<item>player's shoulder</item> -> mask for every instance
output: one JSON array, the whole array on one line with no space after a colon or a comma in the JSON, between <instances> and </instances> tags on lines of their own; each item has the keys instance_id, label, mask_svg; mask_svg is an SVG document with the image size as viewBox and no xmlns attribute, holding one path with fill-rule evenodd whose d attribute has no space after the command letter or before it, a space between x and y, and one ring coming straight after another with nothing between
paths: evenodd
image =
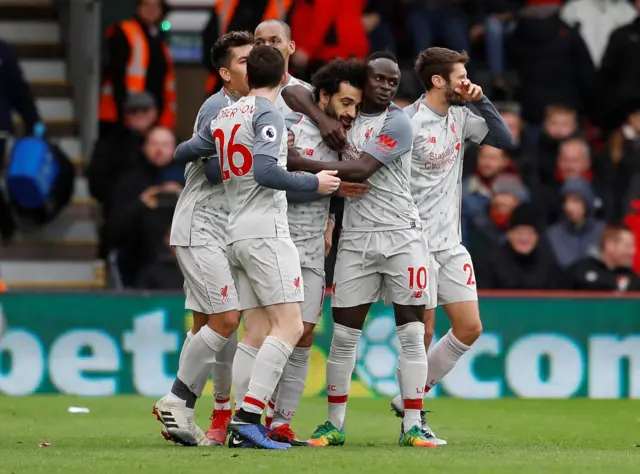
<instances>
[{"instance_id":1,"label":"player's shoulder","mask_svg":"<svg viewBox=\"0 0 640 474\"><path fill-rule=\"evenodd\" d=\"M197 117L197 122L200 127L203 121L210 121L216 118L220 110L232 104L233 102L226 93L225 93L223 89L209 97L204 101L199 110Z\"/></svg>"},{"instance_id":2,"label":"player's shoulder","mask_svg":"<svg viewBox=\"0 0 640 474\"><path fill-rule=\"evenodd\" d=\"M388 107L385 122L385 126L391 126L400 128L405 127L411 127L410 119L408 115L404 112L402 108L393 103Z\"/></svg>"},{"instance_id":3,"label":"player's shoulder","mask_svg":"<svg viewBox=\"0 0 640 474\"><path fill-rule=\"evenodd\" d=\"M286 83L283 87L283 89L290 86L299 85L304 87L310 90L311 91L313 91L313 86L310 84L291 75L290 74L288 80Z\"/></svg>"},{"instance_id":4,"label":"player's shoulder","mask_svg":"<svg viewBox=\"0 0 640 474\"><path fill-rule=\"evenodd\" d=\"M304 114L297 112L292 112L284 116L285 122L287 129L292 129L294 126L299 125L302 123L306 116Z\"/></svg>"},{"instance_id":5,"label":"player's shoulder","mask_svg":"<svg viewBox=\"0 0 640 474\"><path fill-rule=\"evenodd\" d=\"M411 104L408 105L403 108L402 109L409 119L413 119L413 117L417 114L419 110L419 106L422 99L422 97L417 100Z\"/></svg>"},{"instance_id":6,"label":"player's shoulder","mask_svg":"<svg viewBox=\"0 0 640 474\"><path fill-rule=\"evenodd\" d=\"M463 119L467 117L468 115L473 113L471 109L468 106L464 105L456 105L450 107L449 112L454 118L459 119Z\"/></svg>"},{"instance_id":7,"label":"player's shoulder","mask_svg":"<svg viewBox=\"0 0 640 474\"><path fill-rule=\"evenodd\" d=\"M207 113L214 113L214 116L219 111L224 108L231 106L234 102L232 98L222 89L205 100L200 109L200 112L204 114Z\"/></svg>"},{"instance_id":8,"label":"player's shoulder","mask_svg":"<svg viewBox=\"0 0 640 474\"><path fill-rule=\"evenodd\" d=\"M276 105L266 98L257 96L252 97L253 117L254 122L261 122L266 121L276 123L282 123L284 126L284 118L278 109Z\"/></svg>"}]
</instances>

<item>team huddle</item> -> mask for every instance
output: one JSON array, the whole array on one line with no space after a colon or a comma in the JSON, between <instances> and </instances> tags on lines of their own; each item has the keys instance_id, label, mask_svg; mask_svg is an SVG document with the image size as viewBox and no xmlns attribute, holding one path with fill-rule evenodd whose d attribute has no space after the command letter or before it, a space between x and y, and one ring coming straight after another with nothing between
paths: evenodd
<instances>
[{"instance_id":1,"label":"team huddle","mask_svg":"<svg viewBox=\"0 0 640 474\"><path fill-rule=\"evenodd\" d=\"M183 345L176 379L170 392L155 404L153 412L162 424L164 438L183 445L284 449L294 446L344 445L347 402L358 344L370 305L381 300L393 305L400 347L398 374L400 393L390 405L401 421L400 446L433 447L446 444L427 425L422 399L452 368L482 332L472 262L460 239L462 159L466 141L503 148L513 144L508 128L482 90L466 78L467 54L440 48L425 49L416 60L416 71L427 92L403 111L393 103L402 76L393 54L375 53L364 61L336 59L319 69L309 85L287 74L289 56L296 51L287 24L271 19L260 24L254 33L232 31L218 39L210 54L224 87L204 102L197 116L192 139L179 145L174 159L186 163L186 184L175 211L170 240L185 280L186 309L193 311L194 324ZM325 290L325 265L338 206L345 206L332 287L333 338L327 364L328 419L306 440L298 439L290 426L303 393L310 362L313 331L320 318ZM194 421L195 405L211 375L216 398L211 425L206 434ZM442 305L450 320L452 329L430 349L435 308ZM241 319L244 330L241 342L236 333ZM235 408L230 405L233 384ZM477 114L465 106L472 102Z\"/></svg>"}]
</instances>

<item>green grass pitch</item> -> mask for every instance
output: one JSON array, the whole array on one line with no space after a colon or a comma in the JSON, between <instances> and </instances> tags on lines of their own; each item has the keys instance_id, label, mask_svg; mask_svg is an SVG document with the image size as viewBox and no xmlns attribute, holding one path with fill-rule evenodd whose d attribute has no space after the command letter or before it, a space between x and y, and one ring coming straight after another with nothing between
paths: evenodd
<instances>
[{"instance_id":1,"label":"green grass pitch","mask_svg":"<svg viewBox=\"0 0 640 474\"><path fill-rule=\"evenodd\" d=\"M293 448L286 452L277 452L221 448L183 448L164 441L160 434L160 425L151 413L153 400L139 397L83 398L60 396L35 396L16 398L0 397L0 425L4 432L0 439L0 474L139 473L143 474L214 473L244 474L267 473L387 474L394 473L503 473L516 474L539 473L640 473L640 400L519 400L475 401L444 399L430 401L427 407L435 412L429 420L437 433L451 442L449 446L433 449L401 448L396 445L400 423L388 410L388 401L381 399L350 399L347 422L347 444L342 447L318 448ZM301 438L310 435L316 425L326 420L326 402L321 399L304 399L293 424ZM211 397L206 397L199 402L198 422L207 429ZM68 406L87 406L91 414L68 414ZM53 446L42 448L38 446L43 441L51 442Z\"/></svg>"}]
</instances>

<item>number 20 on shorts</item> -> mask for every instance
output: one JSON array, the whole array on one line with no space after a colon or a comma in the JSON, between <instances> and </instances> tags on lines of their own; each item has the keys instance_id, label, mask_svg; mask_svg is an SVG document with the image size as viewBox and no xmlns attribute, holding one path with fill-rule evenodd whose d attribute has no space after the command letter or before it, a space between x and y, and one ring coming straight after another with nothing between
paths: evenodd
<instances>
[{"instance_id":1,"label":"number 20 on shorts","mask_svg":"<svg viewBox=\"0 0 640 474\"><path fill-rule=\"evenodd\" d=\"M409 289L413 290L415 285L420 290L424 290L427 285L428 276L427 275L427 271L425 267L417 267L419 268L412 267L408 267L409 279Z\"/></svg>"},{"instance_id":2,"label":"number 20 on shorts","mask_svg":"<svg viewBox=\"0 0 640 474\"><path fill-rule=\"evenodd\" d=\"M251 151L244 144L238 144L234 142L235 136L241 125L236 123L233 128L228 142L225 142L225 135L223 129L215 129L212 133L213 137L218 143L218 149L223 182L230 179L231 175L238 176L244 176L250 171L253 165L253 159ZM242 158L242 163L238 166L234 160L235 154L240 154ZM225 167L225 157L228 163L228 171ZM225 154L226 147L226 156Z\"/></svg>"}]
</instances>

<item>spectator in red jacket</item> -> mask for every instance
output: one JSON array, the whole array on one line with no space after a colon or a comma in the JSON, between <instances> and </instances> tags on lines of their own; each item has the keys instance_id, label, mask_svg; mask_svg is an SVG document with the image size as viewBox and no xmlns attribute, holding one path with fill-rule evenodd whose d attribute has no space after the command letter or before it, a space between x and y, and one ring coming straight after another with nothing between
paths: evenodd
<instances>
[{"instance_id":1,"label":"spectator in red jacket","mask_svg":"<svg viewBox=\"0 0 640 474\"><path fill-rule=\"evenodd\" d=\"M365 58L369 51L369 45L365 28L362 20L367 4L367 0L299 0L292 9L290 24L292 31L292 37L296 44L296 52L292 58L292 64L298 70L308 69L312 71L318 68L321 64L328 62L336 57L347 58L354 57Z\"/></svg>"}]
</instances>

